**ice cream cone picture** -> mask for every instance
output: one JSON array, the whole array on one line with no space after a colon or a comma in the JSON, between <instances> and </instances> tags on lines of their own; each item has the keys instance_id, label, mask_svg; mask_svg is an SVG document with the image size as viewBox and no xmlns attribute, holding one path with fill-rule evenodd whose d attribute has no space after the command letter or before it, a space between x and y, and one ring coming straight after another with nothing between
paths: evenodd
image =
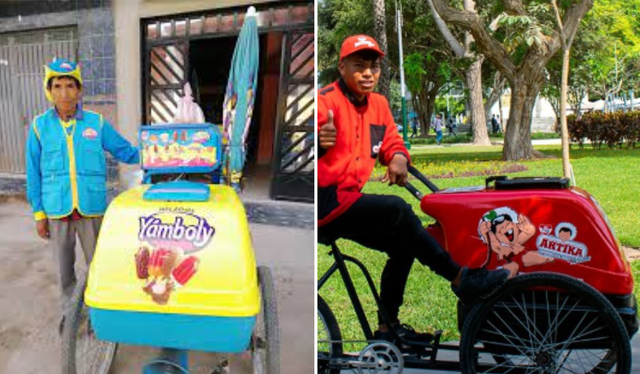
<instances>
[{"instance_id":1,"label":"ice cream cone picture","mask_svg":"<svg viewBox=\"0 0 640 374\"><path fill-rule=\"evenodd\" d=\"M164 248L150 249L146 246L141 246L135 256L136 274L137 278L144 281L142 289L145 293L149 295L154 302L163 305L168 303L172 292L183 286L194 276L197 271L199 261L198 258L192 255L185 258L183 251L178 248Z\"/></svg>"},{"instance_id":2,"label":"ice cream cone picture","mask_svg":"<svg viewBox=\"0 0 640 374\"><path fill-rule=\"evenodd\" d=\"M136 266L137 277L140 279L148 279L149 275L148 269L150 257L150 250L146 247L141 247L138 252L135 256Z\"/></svg>"}]
</instances>

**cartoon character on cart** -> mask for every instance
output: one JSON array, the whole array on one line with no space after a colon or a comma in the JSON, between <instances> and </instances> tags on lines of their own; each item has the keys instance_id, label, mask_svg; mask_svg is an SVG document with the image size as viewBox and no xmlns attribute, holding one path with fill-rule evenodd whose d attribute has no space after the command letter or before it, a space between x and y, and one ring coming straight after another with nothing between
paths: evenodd
<instances>
[{"instance_id":1,"label":"cartoon character on cart","mask_svg":"<svg viewBox=\"0 0 640 374\"><path fill-rule=\"evenodd\" d=\"M536 228L524 214L517 214L513 209L506 207L501 207L485 213L479 223L478 230L480 236L483 241L488 244L489 249L487 259L485 266L491 268L504 267L516 273L527 267L545 264L555 259L542 256L538 251L527 249L524 244L536 234Z\"/></svg>"}]
</instances>

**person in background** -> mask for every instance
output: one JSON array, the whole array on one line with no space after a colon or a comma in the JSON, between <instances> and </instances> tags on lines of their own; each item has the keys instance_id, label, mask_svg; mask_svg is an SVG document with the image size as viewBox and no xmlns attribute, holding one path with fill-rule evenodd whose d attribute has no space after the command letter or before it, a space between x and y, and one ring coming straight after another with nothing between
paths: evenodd
<instances>
[{"instance_id":1,"label":"person in background","mask_svg":"<svg viewBox=\"0 0 640 374\"><path fill-rule=\"evenodd\" d=\"M139 152L107 122L101 114L83 109L80 103L82 92L82 80L80 67L71 61L59 59L45 67L44 88L47 99L54 105L31 122L26 146L27 198L33 210L38 236L49 241L59 266L59 282L61 293L62 318L59 327L60 334L64 325L64 317L71 307L71 299L76 283L76 274L74 269L76 236L80 241L87 264L92 260L103 215L107 206L107 168L104 150L108 151L116 160L130 164L139 163Z\"/></svg>"},{"instance_id":2,"label":"person in background","mask_svg":"<svg viewBox=\"0 0 640 374\"><path fill-rule=\"evenodd\" d=\"M443 130L442 132L443 127L442 118L441 114L436 114L436 117L434 122L432 126L436 133L436 140L438 145L441 145L441 143L443 136Z\"/></svg>"},{"instance_id":3,"label":"person in background","mask_svg":"<svg viewBox=\"0 0 640 374\"><path fill-rule=\"evenodd\" d=\"M492 116L491 122L492 126L492 130L493 134L496 134L499 130L499 124L495 114L493 115Z\"/></svg>"},{"instance_id":4,"label":"person in background","mask_svg":"<svg viewBox=\"0 0 640 374\"><path fill-rule=\"evenodd\" d=\"M411 122L412 133L411 138L417 137L418 121L417 117L414 117L412 123Z\"/></svg>"},{"instance_id":5,"label":"person in background","mask_svg":"<svg viewBox=\"0 0 640 374\"><path fill-rule=\"evenodd\" d=\"M447 127L449 131L449 135L451 136L455 136L457 135L455 130L456 126L453 117L450 117L448 121L448 123Z\"/></svg>"}]
</instances>

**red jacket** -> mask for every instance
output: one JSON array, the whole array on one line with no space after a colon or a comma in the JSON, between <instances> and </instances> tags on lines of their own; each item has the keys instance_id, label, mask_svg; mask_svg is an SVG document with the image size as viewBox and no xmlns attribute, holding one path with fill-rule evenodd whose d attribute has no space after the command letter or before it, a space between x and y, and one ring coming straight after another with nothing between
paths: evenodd
<instances>
[{"instance_id":1,"label":"red jacket","mask_svg":"<svg viewBox=\"0 0 640 374\"><path fill-rule=\"evenodd\" d=\"M376 93L372 93L366 96L364 102L357 102L342 79L319 90L318 97L318 131L328 120L328 110L332 110L337 133L335 146L326 151L320 148L318 163L318 226L323 226L344 212L362 195L360 191L368 180L378 159L386 167L394 155L400 153L410 160L408 152L398 132L386 98Z\"/></svg>"}]
</instances>

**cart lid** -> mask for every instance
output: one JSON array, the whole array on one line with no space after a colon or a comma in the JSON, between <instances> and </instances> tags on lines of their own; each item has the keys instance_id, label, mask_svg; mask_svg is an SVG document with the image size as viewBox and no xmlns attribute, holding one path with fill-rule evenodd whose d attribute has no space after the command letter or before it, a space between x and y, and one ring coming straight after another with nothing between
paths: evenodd
<instances>
[{"instance_id":1,"label":"cart lid","mask_svg":"<svg viewBox=\"0 0 640 374\"><path fill-rule=\"evenodd\" d=\"M143 198L150 190L150 185L143 185L122 193L110 205L104 217L94 257L90 269L85 299L89 307L113 310L172 313L198 315L243 317L256 315L259 310L260 300L255 261L246 214L242 203L236 193L230 187L219 185L201 185L208 189L209 195L206 201L176 201L150 200Z\"/></svg>"},{"instance_id":2,"label":"cart lid","mask_svg":"<svg viewBox=\"0 0 640 374\"><path fill-rule=\"evenodd\" d=\"M201 183L186 181L172 181L170 182L162 182L151 186L143 195L143 199L149 201L162 201L203 202L209 200L210 190L208 186Z\"/></svg>"}]
</instances>

